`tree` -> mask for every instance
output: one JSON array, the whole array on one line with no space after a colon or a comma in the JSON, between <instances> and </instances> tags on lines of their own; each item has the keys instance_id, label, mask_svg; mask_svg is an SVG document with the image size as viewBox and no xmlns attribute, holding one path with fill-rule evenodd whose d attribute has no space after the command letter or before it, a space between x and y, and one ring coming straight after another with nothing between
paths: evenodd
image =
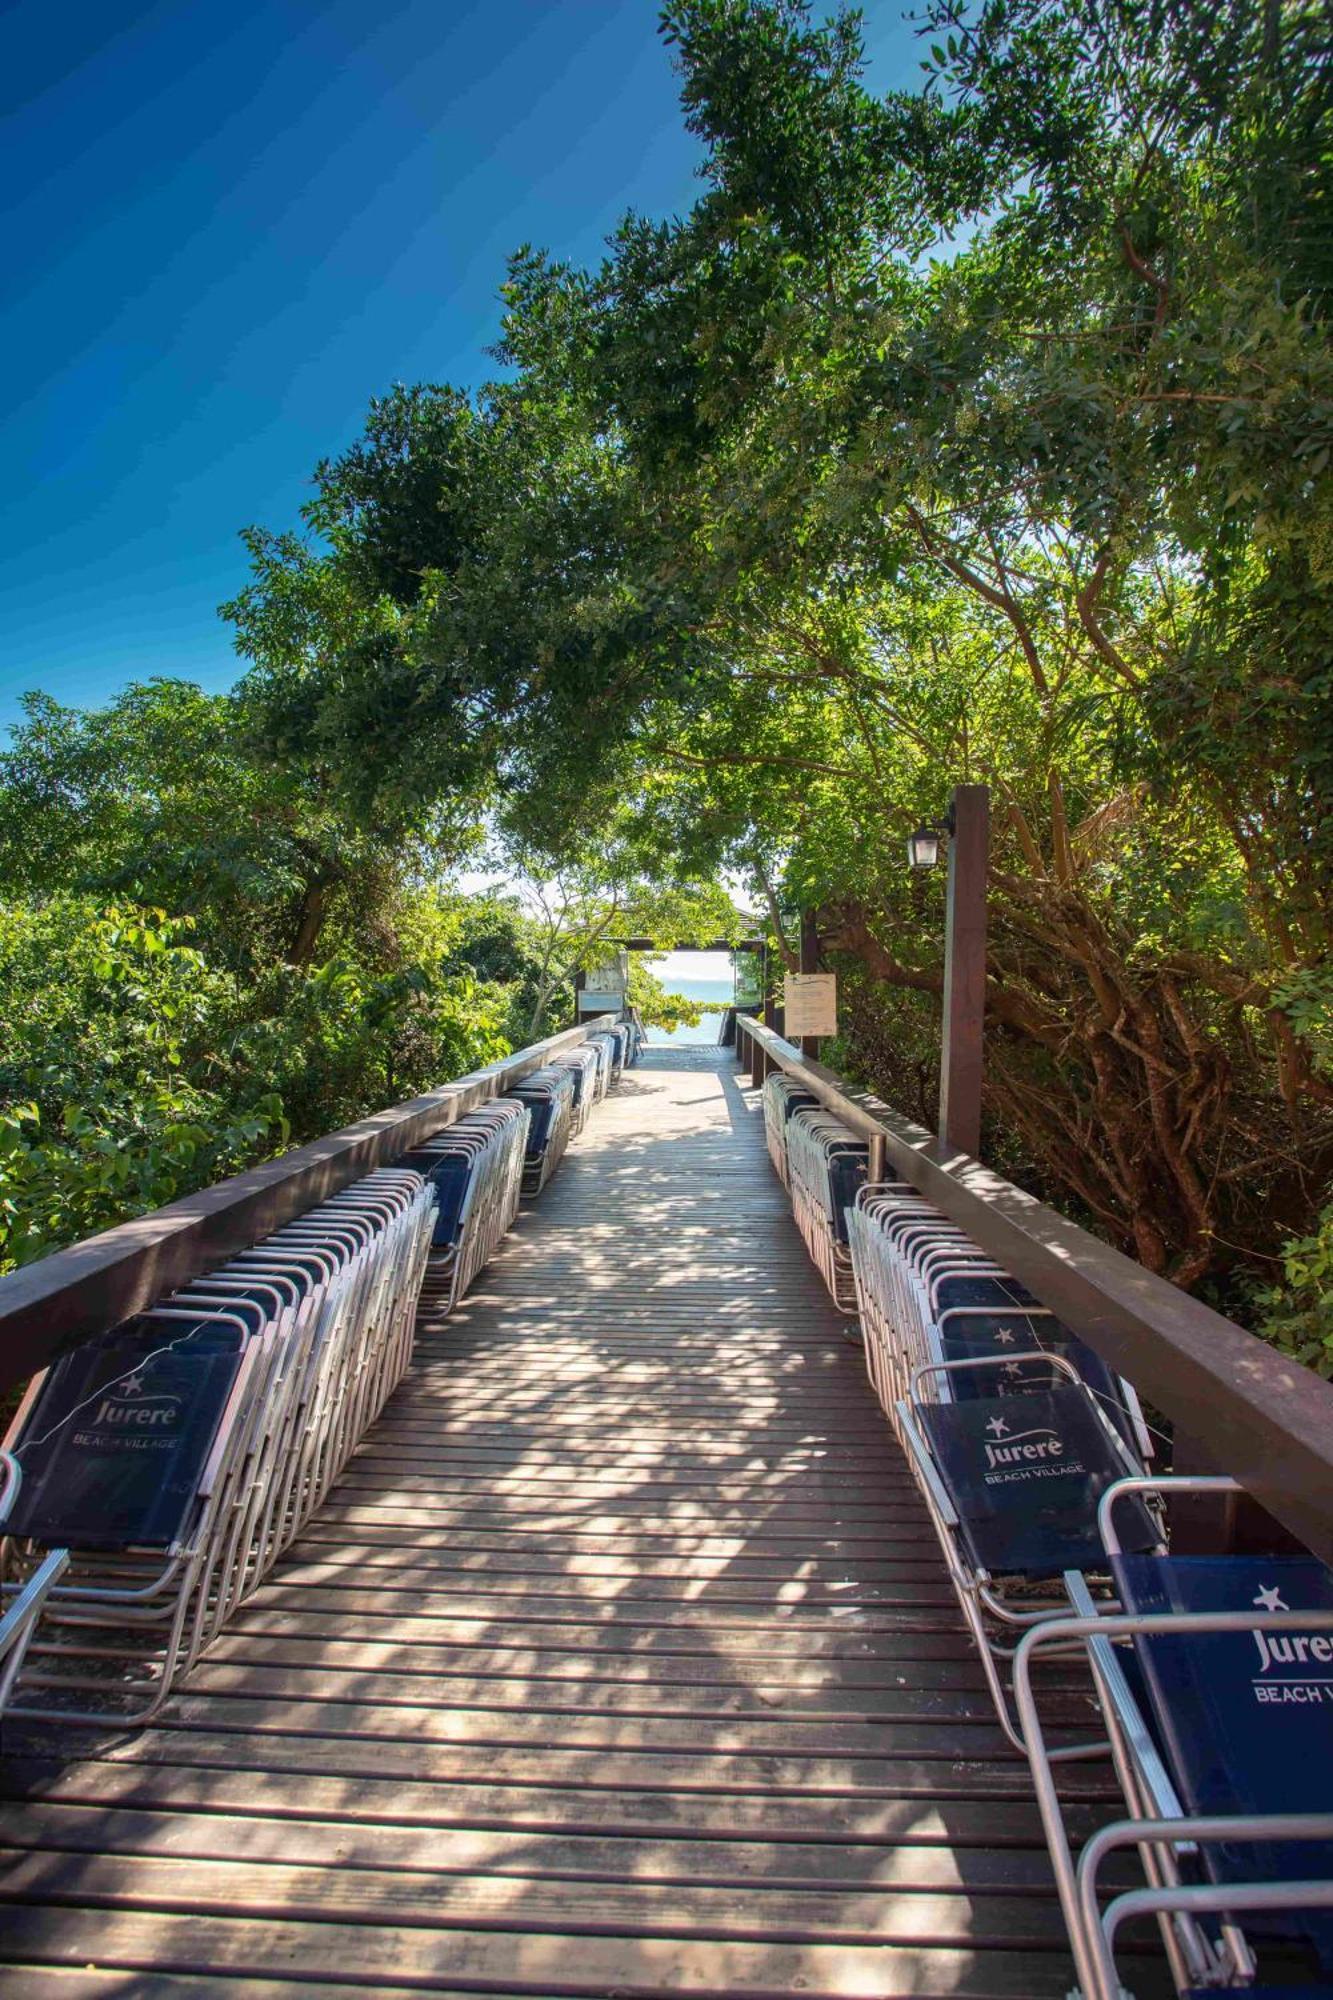
<instances>
[{"instance_id":1,"label":"tree","mask_svg":"<svg viewBox=\"0 0 1333 2000\"><path fill-rule=\"evenodd\" d=\"M24 717L0 763L0 884L12 895L42 894L57 885L103 897L120 897L194 918L205 941L235 967L252 969L273 956L300 968L312 964L330 944L364 936L382 921L402 883L437 866L444 843L427 823L409 851L404 821L355 822L329 769L313 759L276 761L262 745L256 714L243 694L208 695L189 682L160 679L132 684L105 709L79 712L38 694L24 697Z\"/></svg>"},{"instance_id":2,"label":"tree","mask_svg":"<svg viewBox=\"0 0 1333 2000\"><path fill-rule=\"evenodd\" d=\"M99 906L85 899L59 896L40 906L0 909L0 984L7 1038L0 1068L0 1269L7 1269L237 1169L282 1141L286 1131L281 1104L259 1075L235 1072L224 1051L242 1011L235 977L210 965L190 941L189 927L153 911Z\"/></svg>"},{"instance_id":3,"label":"tree","mask_svg":"<svg viewBox=\"0 0 1333 2000\"><path fill-rule=\"evenodd\" d=\"M526 930L535 970L533 1004L526 1025L527 1038L536 1039L559 992L572 996L574 976L596 964L623 937L648 937L664 948L698 939L739 936L743 923L722 886L698 881L665 886L644 870L643 859L629 839L610 837L586 844L553 879L540 880L534 872L526 874L525 908ZM510 857L521 865L521 850Z\"/></svg>"},{"instance_id":4,"label":"tree","mask_svg":"<svg viewBox=\"0 0 1333 2000\"><path fill-rule=\"evenodd\" d=\"M704 194L677 222L628 218L598 271L570 271L527 249L511 263L501 355L513 377L467 406L449 392L402 393L324 482L308 521L325 539L259 576L241 630L264 673L295 676L301 728L373 798L454 792L524 844L542 881L574 870L573 902L600 936L599 896L577 880L585 844L612 811L648 879L714 879L724 865L749 869L780 933L795 908L817 906L824 946L848 976L852 1064L910 1097L928 1094L941 970L936 890L905 878L899 841L956 778L987 778L997 798L987 1144L998 1157L1185 1284L1274 1243L1317 1205L1333 1156L1329 612L1333 423L1323 162L1331 90L1317 6L1143 9L1138 0L939 0L922 90L877 99L866 91L856 16L819 23L797 0L674 0L663 16L688 122L706 146ZM564 918L548 916L543 980L561 966Z\"/></svg>"},{"instance_id":5,"label":"tree","mask_svg":"<svg viewBox=\"0 0 1333 2000\"><path fill-rule=\"evenodd\" d=\"M938 957L906 951L901 890L882 869L882 810L943 776L988 775L1000 795L991 1108L1052 1179L1155 1267L1194 1282L1218 1259L1220 1237L1260 1245L1317 1191L1330 1163L1330 1079L1320 1051L1328 1003L1328 682L1310 611L1327 598L1328 442L1333 395L1312 173L1329 93L1315 9L1221 17L1185 7L1164 22L1128 5L940 7L927 94L877 104L862 90L854 18L813 29L805 7L687 0L667 11L691 124L709 144L708 192L687 221L666 230L627 223L594 291L577 348L606 427L617 425L657 509L686 541L715 663L653 717L660 755L703 772L681 820L786 859L787 888L824 905L825 935L878 989L938 990ZM971 243L928 267L917 256L927 238L966 227Z\"/></svg>"}]
</instances>

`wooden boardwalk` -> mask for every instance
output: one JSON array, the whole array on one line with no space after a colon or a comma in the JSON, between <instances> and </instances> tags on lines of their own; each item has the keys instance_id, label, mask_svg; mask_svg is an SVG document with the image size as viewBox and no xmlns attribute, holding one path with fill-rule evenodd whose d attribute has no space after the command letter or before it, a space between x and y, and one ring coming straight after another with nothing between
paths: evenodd
<instances>
[{"instance_id":1,"label":"wooden boardwalk","mask_svg":"<svg viewBox=\"0 0 1333 2000\"><path fill-rule=\"evenodd\" d=\"M290 2000L339 1991L613 1995L1063 1996L1072 1975L1023 1763L1003 1745L906 1471L794 1227L765 1155L759 1106L721 1052L661 1049L624 1080L453 1319L422 1331L415 1366L325 1508L153 1727L106 1741L29 1737L10 1746L0 1876L0 1995L230 1996Z\"/></svg>"}]
</instances>

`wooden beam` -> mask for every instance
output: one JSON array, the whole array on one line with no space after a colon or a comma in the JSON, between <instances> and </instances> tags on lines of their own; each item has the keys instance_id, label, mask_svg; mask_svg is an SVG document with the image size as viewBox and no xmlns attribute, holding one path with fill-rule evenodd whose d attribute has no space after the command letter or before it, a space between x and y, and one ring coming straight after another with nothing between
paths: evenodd
<instances>
[{"instance_id":1,"label":"wooden beam","mask_svg":"<svg viewBox=\"0 0 1333 2000\"><path fill-rule=\"evenodd\" d=\"M798 1078L848 1125L869 1140L882 1139L889 1168L960 1225L985 1252L1022 1283L1181 1429L1199 1440L1210 1456L1323 1561L1333 1561L1333 1385L1030 1196L978 1161L961 1154L869 1093L853 1092L838 1076L752 1019L738 1021L738 1036L761 1045L770 1064Z\"/></svg>"},{"instance_id":2,"label":"wooden beam","mask_svg":"<svg viewBox=\"0 0 1333 2000\"><path fill-rule=\"evenodd\" d=\"M949 1149L976 1157L980 1152L983 1040L986 969L986 912L989 823L988 787L962 784L954 789L949 842L939 1127L941 1141Z\"/></svg>"},{"instance_id":3,"label":"wooden beam","mask_svg":"<svg viewBox=\"0 0 1333 2000\"><path fill-rule=\"evenodd\" d=\"M800 920L799 968L801 973L817 973L819 969L819 951L817 918L815 910L802 909ZM807 1056L817 1060L821 1053L821 1037L807 1035L800 1038L800 1047Z\"/></svg>"},{"instance_id":4,"label":"wooden beam","mask_svg":"<svg viewBox=\"0 0 1333 2000\"><path fill-rule=\"evenodd\" d=\"M648 951L685 950L708 952L763 952L767 942L762 936L738 940L718 939L708 942L674 942L668 945L650 938L636 937L608 937L604 942L626 950Z\"/></svg>"}]
</instances>

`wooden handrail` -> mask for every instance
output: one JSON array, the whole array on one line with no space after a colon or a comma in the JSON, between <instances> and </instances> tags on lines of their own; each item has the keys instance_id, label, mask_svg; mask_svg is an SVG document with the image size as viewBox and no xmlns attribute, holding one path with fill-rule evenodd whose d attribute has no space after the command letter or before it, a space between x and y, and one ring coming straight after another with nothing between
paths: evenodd
<instances>
[{"instance_id":1,"label":"wooden handrail","mask_svg":"<svg viewBox=\"0 0 1333 2000\"><path fill-rule=\"evenodd\" d=\"M576 1045L611 1017L597 1016L417 1098L378 1113L231 1178L63 1249L0 1278L0 1390L22 1382L59 1354L115 1326L264 1237L375 1168L391 1162L542 1065L561 1050Z\"/></svg>"},{"instance_id":2,"label":"wooden handrail","mask_svg":"<svg viewBox=\"0 0 1333 2000\"><path fill-rule=\"evenodd\" d=\"M890 1171L919 1190L1139 1390L1140 1395L1204 1445L1211 1457L1320 1558L1333 1562L1333 1385L1016 1187L975 1158L945 1148L934 1134L906 1119L870 1093L854 1091L833 1072L749 1016L737 1016L738 1054L749 1037L749 1068L759 1081L766 1067L776 1067L796 1079L862 1137L882 1147Z\"/></svg>"}]
</instances>

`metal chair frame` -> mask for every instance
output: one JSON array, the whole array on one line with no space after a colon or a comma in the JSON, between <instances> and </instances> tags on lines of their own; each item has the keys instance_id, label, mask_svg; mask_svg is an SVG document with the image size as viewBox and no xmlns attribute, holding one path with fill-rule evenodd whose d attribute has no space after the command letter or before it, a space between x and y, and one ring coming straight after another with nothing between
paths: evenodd
<instances>
[{"instance_id":1,"label":"metal chair frame","mask_svg":"<svg viewBox=\"0 0 1333 2000\"><path fill-rule=\"evenodd\" d=\"M1014 1699L1084 2000L1122 2000L1113 1951L1117 1930L1130 1916L1156 1915L1177 1990L1247 1988L1255 1977L1257 1962L1235 1917L1246 1912L1333 1908L1333 1882L1217 1884L1184 1880L1180 1868L1210 1842L1333 1840L1333 1813L1193 1815L1184 1812L1166 1757L1118 1660L1117 1648L1139 1637L1261 1632L1333 1634L1333 1611L1133 1613L1094 1604L1075 1572L1064 1579L1073 1610L1023 1635L1014 1660ZM1032 1681L1034 1663L1044 1648L1084 1650L1095 1680L1128 1816L1099 1830L1073 1856ZM1129 1496L1240 1492L1239 1483L1223 1475L1138 1475L1112 1485L1101 1497L1098 1516L1108 1560L1120 1551L1113 1518L1116 1505ZM1098 1874L1109 1853L1128 1847L1138 1849L1148 1887L1121 1893L1103 1909ZM1199 1921L1208 1915L1222 1919L1214 1936Z\"/></svg>"}]
</instances>

